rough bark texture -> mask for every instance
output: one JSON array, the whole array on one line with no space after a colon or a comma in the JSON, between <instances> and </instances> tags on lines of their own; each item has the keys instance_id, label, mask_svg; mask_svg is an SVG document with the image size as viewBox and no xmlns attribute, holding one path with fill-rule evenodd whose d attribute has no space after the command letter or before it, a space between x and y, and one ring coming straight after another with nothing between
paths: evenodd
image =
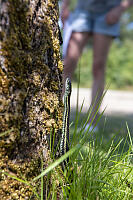
<instances>
[{"instance_id":1,"label":"rough bark texture","mask_svg":"<svg viewBox=\"0 0 133 200\"><path fill-rule=\"evenodd\" d=\"M56 136L56 140L58 140L62 122L62 107L61 94L62 82L61 78L62 68L62 64L60 59L59 44L58 15L58 0L0 0L0 133L6 133L0 136L0 171L0 199L6 200L11 199L37 199L31 187L14 179L9 176L10 175L29 181L41 172L41 160L43 156L44 168L48 165L50 157L49 154L49 139L51 130L54 130ZM7 176L4 172L8 172ZM4 131L11 130L8 132Z\"/></svg>"}]
</instances>

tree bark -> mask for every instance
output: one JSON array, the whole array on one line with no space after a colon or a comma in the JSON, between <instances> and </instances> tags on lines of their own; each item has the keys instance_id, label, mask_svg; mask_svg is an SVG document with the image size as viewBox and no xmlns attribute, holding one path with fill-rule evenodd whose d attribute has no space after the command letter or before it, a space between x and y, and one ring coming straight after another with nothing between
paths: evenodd
<instances>
[{"instance_id":1,"label":"tree bark","mask_svg":"<svg viewBox=\"0 0 133 200\"><path fill-rule=\"evenodd\" d=\"M41 163L43 159L44 167L45 169L47 167L50 160L49 147L50 132L55 133L55 141L59 140L62 123L62 102L61 98L62 80L62 63L60 59L60 53L58 21L58 0L1 0L0 3L0 134L0 148L0 199L6 200L11 199L36 199L35 195L32 187L10 177L11 175L25 180L30 181L41 172ZM38 192L40 190L38 181Z\"/></svg>"}]
</instances>

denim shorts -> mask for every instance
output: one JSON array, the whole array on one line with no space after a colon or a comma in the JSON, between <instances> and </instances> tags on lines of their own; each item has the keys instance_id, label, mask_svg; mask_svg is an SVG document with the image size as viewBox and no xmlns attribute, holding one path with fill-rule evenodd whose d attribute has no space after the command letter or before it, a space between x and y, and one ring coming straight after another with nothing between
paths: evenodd
<instances>
[{"instance_id":1,"label":"denim shorts","mask_svg":"<svg viewBox=\"0 0 133 200\"><path fill-rule=\"evenodd\" d=\"M71 30L74 32L85 32L98 33L114 37L118 37L120 34L120 22L116 23L112 25L107 24L106 21L106 16L107 12L105 13L95 13L82 10L76 10L72 13L71 13L68 20L69 26L71 26Z\"/></svg>"}]
</instances>

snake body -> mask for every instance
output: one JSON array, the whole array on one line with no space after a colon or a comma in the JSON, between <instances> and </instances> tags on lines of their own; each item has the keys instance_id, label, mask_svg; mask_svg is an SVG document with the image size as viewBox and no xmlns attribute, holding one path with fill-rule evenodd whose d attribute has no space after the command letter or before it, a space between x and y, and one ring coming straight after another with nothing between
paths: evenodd
<instances>
[{"instance_id":1,"label":"snake body","mask_svg":"<svg viewBox=\"0 0 133 200\"><path fill-rule=\"evenodd\" d=\"M65 84L64 102L64 110L63 119L62 132L60 146L60 154L61 156L65 154L69 149L69 126L70 110L70 104L71 88L71 82L69 78L67 78ZM68 161L69 160L65 161L64 160L63 165L67 166L66 165Z\"/></svg>"}]
</instances>

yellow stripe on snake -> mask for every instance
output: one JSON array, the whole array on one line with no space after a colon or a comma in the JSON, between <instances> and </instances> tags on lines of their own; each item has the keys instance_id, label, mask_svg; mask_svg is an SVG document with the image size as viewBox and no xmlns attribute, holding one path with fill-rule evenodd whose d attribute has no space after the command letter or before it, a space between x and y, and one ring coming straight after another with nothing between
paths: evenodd
<instances>
[{"instance_id":1,"label":"yellow stripe on snake","mask_svg":"<svg viewBox=\"0 0 133 200\"><path fill-rule=\"evenodd\" d=\"M70 104L71 88L71 82L69 78L67 78L65 84L64 102L64 108L63 121L62 132L60 146L60 154L61 156L65 154L69 149L69 126L70 110ZM64 161L63 162L63 168L65 168L66 164L67 166L68 160L68 159Z\"/></svg>"}]
</instances>

